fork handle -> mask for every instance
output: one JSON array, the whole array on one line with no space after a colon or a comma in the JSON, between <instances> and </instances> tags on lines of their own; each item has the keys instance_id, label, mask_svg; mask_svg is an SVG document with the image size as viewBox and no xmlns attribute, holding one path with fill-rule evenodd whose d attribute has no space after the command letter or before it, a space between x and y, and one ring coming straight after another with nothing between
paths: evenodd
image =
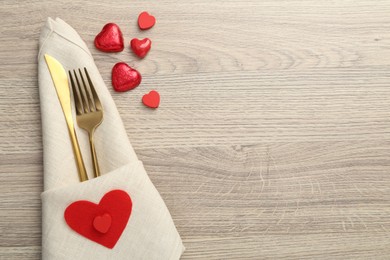
<instances>
[{"instance_id":1,"label":"fork handle","mask_svg":"<svg viewBox=\"0 0 390 260\"><path fill-rule=\"evenodd\" d=\"M98 162L95 147L93 137L93 130L89 135L90 148L91 152L93 165L94 173L95 177L99 177L100 175L100 171Z\"/></svg>"},{"instance_id":2,"label":"fork handle","mask_svg":"<svg viewBox=\"0 0 390 260\"><path fill-rule=\"evenodd\" d=\"M75 131L74 127L68 123L68 127L69 133L71 140L74 153L76 161L77 169L78 169L79 177L81 182L89 180L88 179L88 177L83 160L79 145Z\"/></svg>"}]
</instances>

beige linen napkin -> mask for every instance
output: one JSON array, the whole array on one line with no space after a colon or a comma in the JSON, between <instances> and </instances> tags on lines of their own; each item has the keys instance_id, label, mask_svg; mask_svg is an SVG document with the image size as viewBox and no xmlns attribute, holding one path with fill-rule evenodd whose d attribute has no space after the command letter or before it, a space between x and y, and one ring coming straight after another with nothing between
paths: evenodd
<instances>
[{"instance_id":1,"label":"beige linen napkin","mask_svg":"<svg viewBox=\"0 0 390 260\"><path fill-rule=\"evenodd\" d=\"M48 18L41 32L38 59L38 73L42 123L44 158L44 191L41 196L42 200L42 259L49 259L148 259L179 259L185 249L167 208L159 194L145 172L143 165L138 159L129 141L121 119L114 102L101 76L87 47L78 34L73 28L59 18L55 19ZM98 178L92 178L92 168L87 133L75 126L90 181L79 182L75 161L66 124L44 56L46 53L52 56L60 62L66 70L87 67L103 106L104 110L104 120L95 133L95 143L102 176ZM132 205L131 215L123 232L115 246L111 249L93 241L79 234L69 227L64 218L64 212L69 205L76 201L85 200L97 204L107 192L118 189L123 190L131 197Z\"/></svg>"}]
</instances>

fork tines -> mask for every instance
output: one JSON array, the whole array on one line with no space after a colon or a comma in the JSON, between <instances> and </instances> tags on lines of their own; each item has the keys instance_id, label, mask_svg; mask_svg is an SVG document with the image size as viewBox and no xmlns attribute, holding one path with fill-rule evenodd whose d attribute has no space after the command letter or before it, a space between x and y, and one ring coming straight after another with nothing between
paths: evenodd
<instances>
[{"instance_id":1,"label":"fork tines","mask_svg":"<svg viewBox=\"0 0 390 260\"><path fill-rule=\"evenodd\" d=\"M69 75L74 96L76 109L76 113L81 115L81 114L98 111L102 110L101 104L89 75L87 69L85 67L84 70L85 77L80 69L78 69L78 74L76 70L73 70L73 74L70 70Z\"/></svg>"}]
</instances>

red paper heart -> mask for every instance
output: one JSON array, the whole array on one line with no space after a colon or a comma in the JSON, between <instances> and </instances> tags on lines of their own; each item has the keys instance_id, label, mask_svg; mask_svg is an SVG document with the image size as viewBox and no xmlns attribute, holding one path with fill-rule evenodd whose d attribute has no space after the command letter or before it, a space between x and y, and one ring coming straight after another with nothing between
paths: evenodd
<instances>
[{"instance_id":1,"label":"red paper heart","mask_svg":"<svg viewBox=\"0 0 390 260\"><path fill-rule=\"evenodd\" d=\"M107 23L102 29L100 33L96 36L94 41L96 48L102 51L107 52L119 52L123 50L124 48L124 42L122 33L118 25L114 23Z\"/></svg>"},{"instance_id":2,"label":"red paper heart","mask_svg":"<svg viewBox=\"0 0 390 260\"><path fill-rule=\"evenodd\" d=\"M148 107L153 108L157 108L159 106L160 100L160 96L158 92L154 90L153 90L149 92L150 93L144 95L142 99L143 104Z\"/></svg>"},{"instance_id":3,"label":"red paper heart","mask_svg":"<svg viewBox=\"0 0 390 260\"><path fill-rule=\"evenodd\" d=\"M145 11L141 13L140 14L138 18L138 24L140 29L145 30L150 28L153 27L156 21L155 17L149 14L149 13Z\"/></svg>"},{"instance_id":4,"label":"red paper heart","mask_svg":"<svg viewBox=\"0 0 390 260\"><path fill-rule=\"evenodd\" d=\"M69 227L79 234L87 238L108 248L113 248L119 239L128 222L132 209L132 202L130 196L125 191L119 190L112 190L104 195L98 204L84 200L74 202L67 207L64 213L65 220ZM111 222L107 219L106 214L110 217ZM97 220L100 216L104 219Z\"/></svg>"},{"instance_id":5,"label":"red paper heart","mask_svg":"<svg viewBox=\"0 0 390 260\"><path fill-rule=\"evenodd\" d=\"M118 62L120 63L115 64L112 70L112 84L115 90L119 92L122 92L127 91L133 89L138 86L141 82L142 78L141 74L136 70L130 67L130 66L123 62Z\"/></svg>"},{"instance_id":6,"label":"red paper heart","mask_svg":"<svg viewBox=\"0 0 390 260\"><path fill-rule=\"evenodd\" d=\"M111 226L112 220L111 215L110 215L107 213L106 213L101 216L97 216L94 218L93 225L96 230L103 234L107 233L107 232Z\"/></svg>"},{"instance_id":7,"label":"red paper heart","mask_svg":"<svg viewBox=\"0 0 390 260\"><path fill-rule=\"evenodd\" d=\"M136 55L141 58L145 57L146 55L149 51L151 47L151 41L149 38L145 38L141 40L140 40L136 38L132 39L130 43L131 47L131 48Z\"/></svg>"}]
</instances>

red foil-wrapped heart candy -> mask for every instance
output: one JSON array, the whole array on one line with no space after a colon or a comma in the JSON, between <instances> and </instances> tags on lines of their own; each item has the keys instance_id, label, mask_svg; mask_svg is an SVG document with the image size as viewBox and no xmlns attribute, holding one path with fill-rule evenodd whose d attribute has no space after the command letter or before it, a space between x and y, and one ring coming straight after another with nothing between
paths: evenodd
<instances>
[{"instance_id":1,"label":"red foil-wrapped heart candy","mask_svg":"<svg viewBox=\"0 0 390 260\"><path fill-rule=\"evenodd\" d=\"M145 38L141 40L135 38L133 39L132 39L130 43L132 51L139 57L142 58L144 58L147 54L151 48L151 41L149 38Z\"/></svg>"},{"instance_id":2,"label":"red foil-wrapped heart candy","mask_svg":"<svg viewBox=\"0 0 390 260\"><path fill-rule=\"evenodd\" d=\"M140 73L136 70L132 68L127 64L124 62L120 62L116 64L115 64L112 70L112 83L114 90L120 92L124 92L133 89L138 86L141 82L142 78Z\"/></svg>"},{"instance_id":3,"label":"red foil-wrapped heart candy","mask_svg":"<svg viewBox=\"0 0 390 260\"><path fill-rule=\"evenodd\" d=\"M104 52L119 52L123 50L124 48L124 41L122 33L118 25L114 23L108 23L103 27L101 31L95 38L94 43L97 49L98 49Z\"/></svg>"}]
</instances>

